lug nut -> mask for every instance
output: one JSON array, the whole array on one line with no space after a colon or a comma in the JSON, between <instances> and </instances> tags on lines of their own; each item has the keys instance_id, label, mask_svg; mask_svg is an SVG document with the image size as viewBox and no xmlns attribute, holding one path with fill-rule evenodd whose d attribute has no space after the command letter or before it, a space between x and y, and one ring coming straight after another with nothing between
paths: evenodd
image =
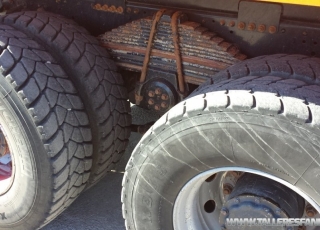
<instances>
[{"instance_id":1,"label":"lug nut","mask_svg":"<svg viewBox=\"0 0 320 230\"><path fill-rule=\"evenodd\" d=\"M276 33L277 29L275 26L270 26L269 29L269 33L273 34Z\"/></svg>"},{"instance_id":2,"label":"lug nut","mask_svg":"<svg viewBox=\"0 0 320 230\"><path fill-rule=\"evenodd\" d=\"M255 23L249 23L248 28L248 30L253 31L257 28L256 27Z\"/></svg>"},{"instance_id":3,"label":"lug nut","mask_svg":"<svg viewBox=\"0 0 320 230\"><path fill-rule=\"evenodd\" d=\"M164 100L168 100L169 98L170 97L166 94L162 94L161 99Z\"/></svg>"},{"instance_id":4,"label":"lug nut","mask_svg":"<svg viewBox=\"0 0 320 230\"><path fill-rule=\"evenodd\" d=\"M224 208L220 211L222 215L226 216L228 214L228 210Z\"/></svg>"},{"instance_id":5,"label":"lug nut","mask_svg":"<svg viewBox=\"0 0 320 230\"><path fill-rule=\"evenodd\" d=\"M151 90L148 92L148 96L150 97L154 97L155 96L155 92Z\"/></svg>"},{"instance_id":6,"label":"lug nut","mask_svg":"<svg viewBox=\"0 0 320 230\"><path fill-rule=\"evenodd\" d=\"M263 24L262 24L258 26L258 31L261 32L265 32L266 28L267 27Z\"/></svg>"},{"instance_id":7,"label":"lug nut","mask_svg":"<svg viewBox=\"0 0 320 230\"><path fill-rule=\"evenodd\" d=\"M228 27L234 27L235 26L235 22L234 21L230 21L228 25L230 26Z\"/></svg>"},{"instance_id":8,"label":"lug nut","mask_svg":"<svg viewBox=\"0 0 320 230\"><path fill-rule=\"evenodd\" d=\"M160 95L162 92L160 88L156 88L155 90L155 94Z\"/></svg>"},{"instance_id":9,"label":"lug nut","mask_svg":"<svg viewBox=\"0 0 320 230\"><path fill-rule=\"evenodd\" d=\"M149 105L153 105L154 104L154 100L153 99L149 99L148 102Z\"/></svg>"},{"instance_id":10,"label":"lug nut","mask_svg":"<svg viewBox=\"0 0 320 230\"><path fill-rule=\"evenodd\" d=\"M223 187L223 193L224 195L228 195L232 192L233 188L230 184L224 184Z\"/></svg>"},{"instance_id":11,"label":"lug nut","mask_svg":"<svg viewBox=\"0 0 320 230\"><path fill-rule=\"evenodd\" d=\"M156 111L159 111L161 109L160 105L156 104L154 107Z\"/></svg>"},{"instance_id":12,"label":"lug nut","mask_svg":"<svg viewBox=\"0 0 320 230\"><path fill-rule=\"evenodd\" d=\"M221 26L225 25L225 20L220 20L220 25L223 25Z\"/></svg>"},{"instance_id":13,"label":"lug nut","mask_svg":"<svg viewBox=\"0 0 320 230\"><path fill-rule=\"evenodd\" d=\"M307 204L305 211L306 209L306 215L307 213L308 217L314 217L317 213L317 211L309 204L308 206Z\"/></svg>"},{"instance_id":14,"label":"lug nut","mask_svg":"<svg viewBox=\"0 0 320 230\"><path fill-rule=\"evenodd\" d=\"M162 102L161 105L162 108L167 108L168 106L169 105L165 102Z\"/></svg>"},{"instance_id":15,"label":"lug nut","mask_svg":"<svg viewBox=\"0 0 320 230\"><path fill-rule=\"evenodd\" d=\"M247 25L243 22L239 22L238 27L239 29L244 30L246 26Z\"/></svg>"}]
</instances>

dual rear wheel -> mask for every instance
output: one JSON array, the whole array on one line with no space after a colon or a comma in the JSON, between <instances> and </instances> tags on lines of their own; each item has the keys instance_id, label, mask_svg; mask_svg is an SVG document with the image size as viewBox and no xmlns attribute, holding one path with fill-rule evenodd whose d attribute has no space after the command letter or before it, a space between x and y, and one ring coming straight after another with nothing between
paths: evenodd
<instances>
[{"instance_id":1,"label":"dual rear wheel","mask_svg":"<svg viewBox=\"0 0 320 230\"><path fill-rule=\"evenodd\" d=\"M105 50L98 45L98 41L85 30L72 21L59 16L43 12L22 12L0 17L0 172L0 229L36 229L42 227L53 219L72 203L85 188L93 185L107 173L120 158L128 142L130 119L130 109L125 89L121 78Z\"/></svg>"}]
</instances>

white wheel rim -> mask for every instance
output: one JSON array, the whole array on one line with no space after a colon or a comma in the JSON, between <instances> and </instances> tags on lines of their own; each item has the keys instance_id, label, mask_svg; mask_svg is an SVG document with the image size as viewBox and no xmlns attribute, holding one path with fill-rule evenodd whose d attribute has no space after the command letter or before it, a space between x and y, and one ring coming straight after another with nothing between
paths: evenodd
<instances>
[{"instance_id":1,"label":"white wheel rim","mask_svg":"<svg viewBox=\"0 0 320 230\"><path fill-rule=\"evenodd\" d=\"M295 186L281 179L269 174L259 171L247 168L237 167L223 167L209 170L198 175L190 180L180 191L175 202L173 212L173 224L175 230L201 230L220 229L219 218L220 213L223 202L223 198L221 196L221 179L227 171L237 171L255 174L271 179L280 183L293 190L302 197L320 213L320 206L316 202ZM203 206L203 201L208 199L214 199L216 206L215 210L211 213L205 213ZM218 191L211 191L205 187L207 187L205 180L216 173L215 183L213 185L219 186ZM313 229L313 227L309 228L306 229Z\"/></svg>"}]
</instances>

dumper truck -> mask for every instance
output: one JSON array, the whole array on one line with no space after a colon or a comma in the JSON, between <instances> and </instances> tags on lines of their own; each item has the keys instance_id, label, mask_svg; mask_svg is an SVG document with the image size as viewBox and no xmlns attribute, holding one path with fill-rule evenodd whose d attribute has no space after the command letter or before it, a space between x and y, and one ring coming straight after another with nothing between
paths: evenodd
<instances>
[{"instance_id":1,"label":"dumper truck","mask_svg":"<svg viewBox=\"0 0 320 230\"><path fill-rule=\"evenodd\" d=\"M126 230L163 230L254 229L257 220L273 219L272 229L318 229L320 207L320 2L315 0L70 0L0 0L0 230L27 230L40 229L60 214L84 191L99 182L120 160L127 146L131 131L145 133L134 150L124 173L121 200ZM153 124L135 125L131 122L130 103L158 114L160 118ZM260 221L258 229L270 229L270 222ZM241 219L246 219L246 223L234 224Z\"/></svg>"}]
</instances>

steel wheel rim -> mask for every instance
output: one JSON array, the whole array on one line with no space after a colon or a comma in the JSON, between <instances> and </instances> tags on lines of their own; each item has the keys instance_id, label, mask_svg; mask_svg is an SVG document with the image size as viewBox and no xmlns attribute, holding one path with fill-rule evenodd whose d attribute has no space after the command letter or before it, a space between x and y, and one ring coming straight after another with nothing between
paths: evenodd
<instances>
[{"instance_id":1,"label":"steel wheel rim","mask_svg":"<svg viewBox=\"0 0 320 230\"><path fill-rule=\"evenodd\" d=\"M2 127L0 125L0 196L3 195L9 191L13 183L15 174L14 159L12 149L8 143L7 135L6 134Z\"/></svg>"},{"instance_id":2,"label":"steel wheel rim","mask_svg":"<svg viewBox=\"0 0 320 230\"><path fill-rule=\"evenodd\" d=\"M198 175L191 179L180 191L174 204L173 213L173 225L175 230L188 230L195 229L199 230L220 229L219 218L223 200L217 200L217 196L215 196L215 210L211 213L206 212L203 207L203 201L209 199L208 195L205 191L206 187L206 179L215 174L216 176L216 183L219 183L219 188L222 186L221 179L226 172L233 171L245 172L259 175L273 180L284 185L294 191L302 197L320 213L320 207L317 203L298 188L287 182L281 179L269 174L256 170L240 167L222 167L209 170ZM210 192L217 194L221 197L221 189L217 191Z\"/></svg>"}]
</instances>

